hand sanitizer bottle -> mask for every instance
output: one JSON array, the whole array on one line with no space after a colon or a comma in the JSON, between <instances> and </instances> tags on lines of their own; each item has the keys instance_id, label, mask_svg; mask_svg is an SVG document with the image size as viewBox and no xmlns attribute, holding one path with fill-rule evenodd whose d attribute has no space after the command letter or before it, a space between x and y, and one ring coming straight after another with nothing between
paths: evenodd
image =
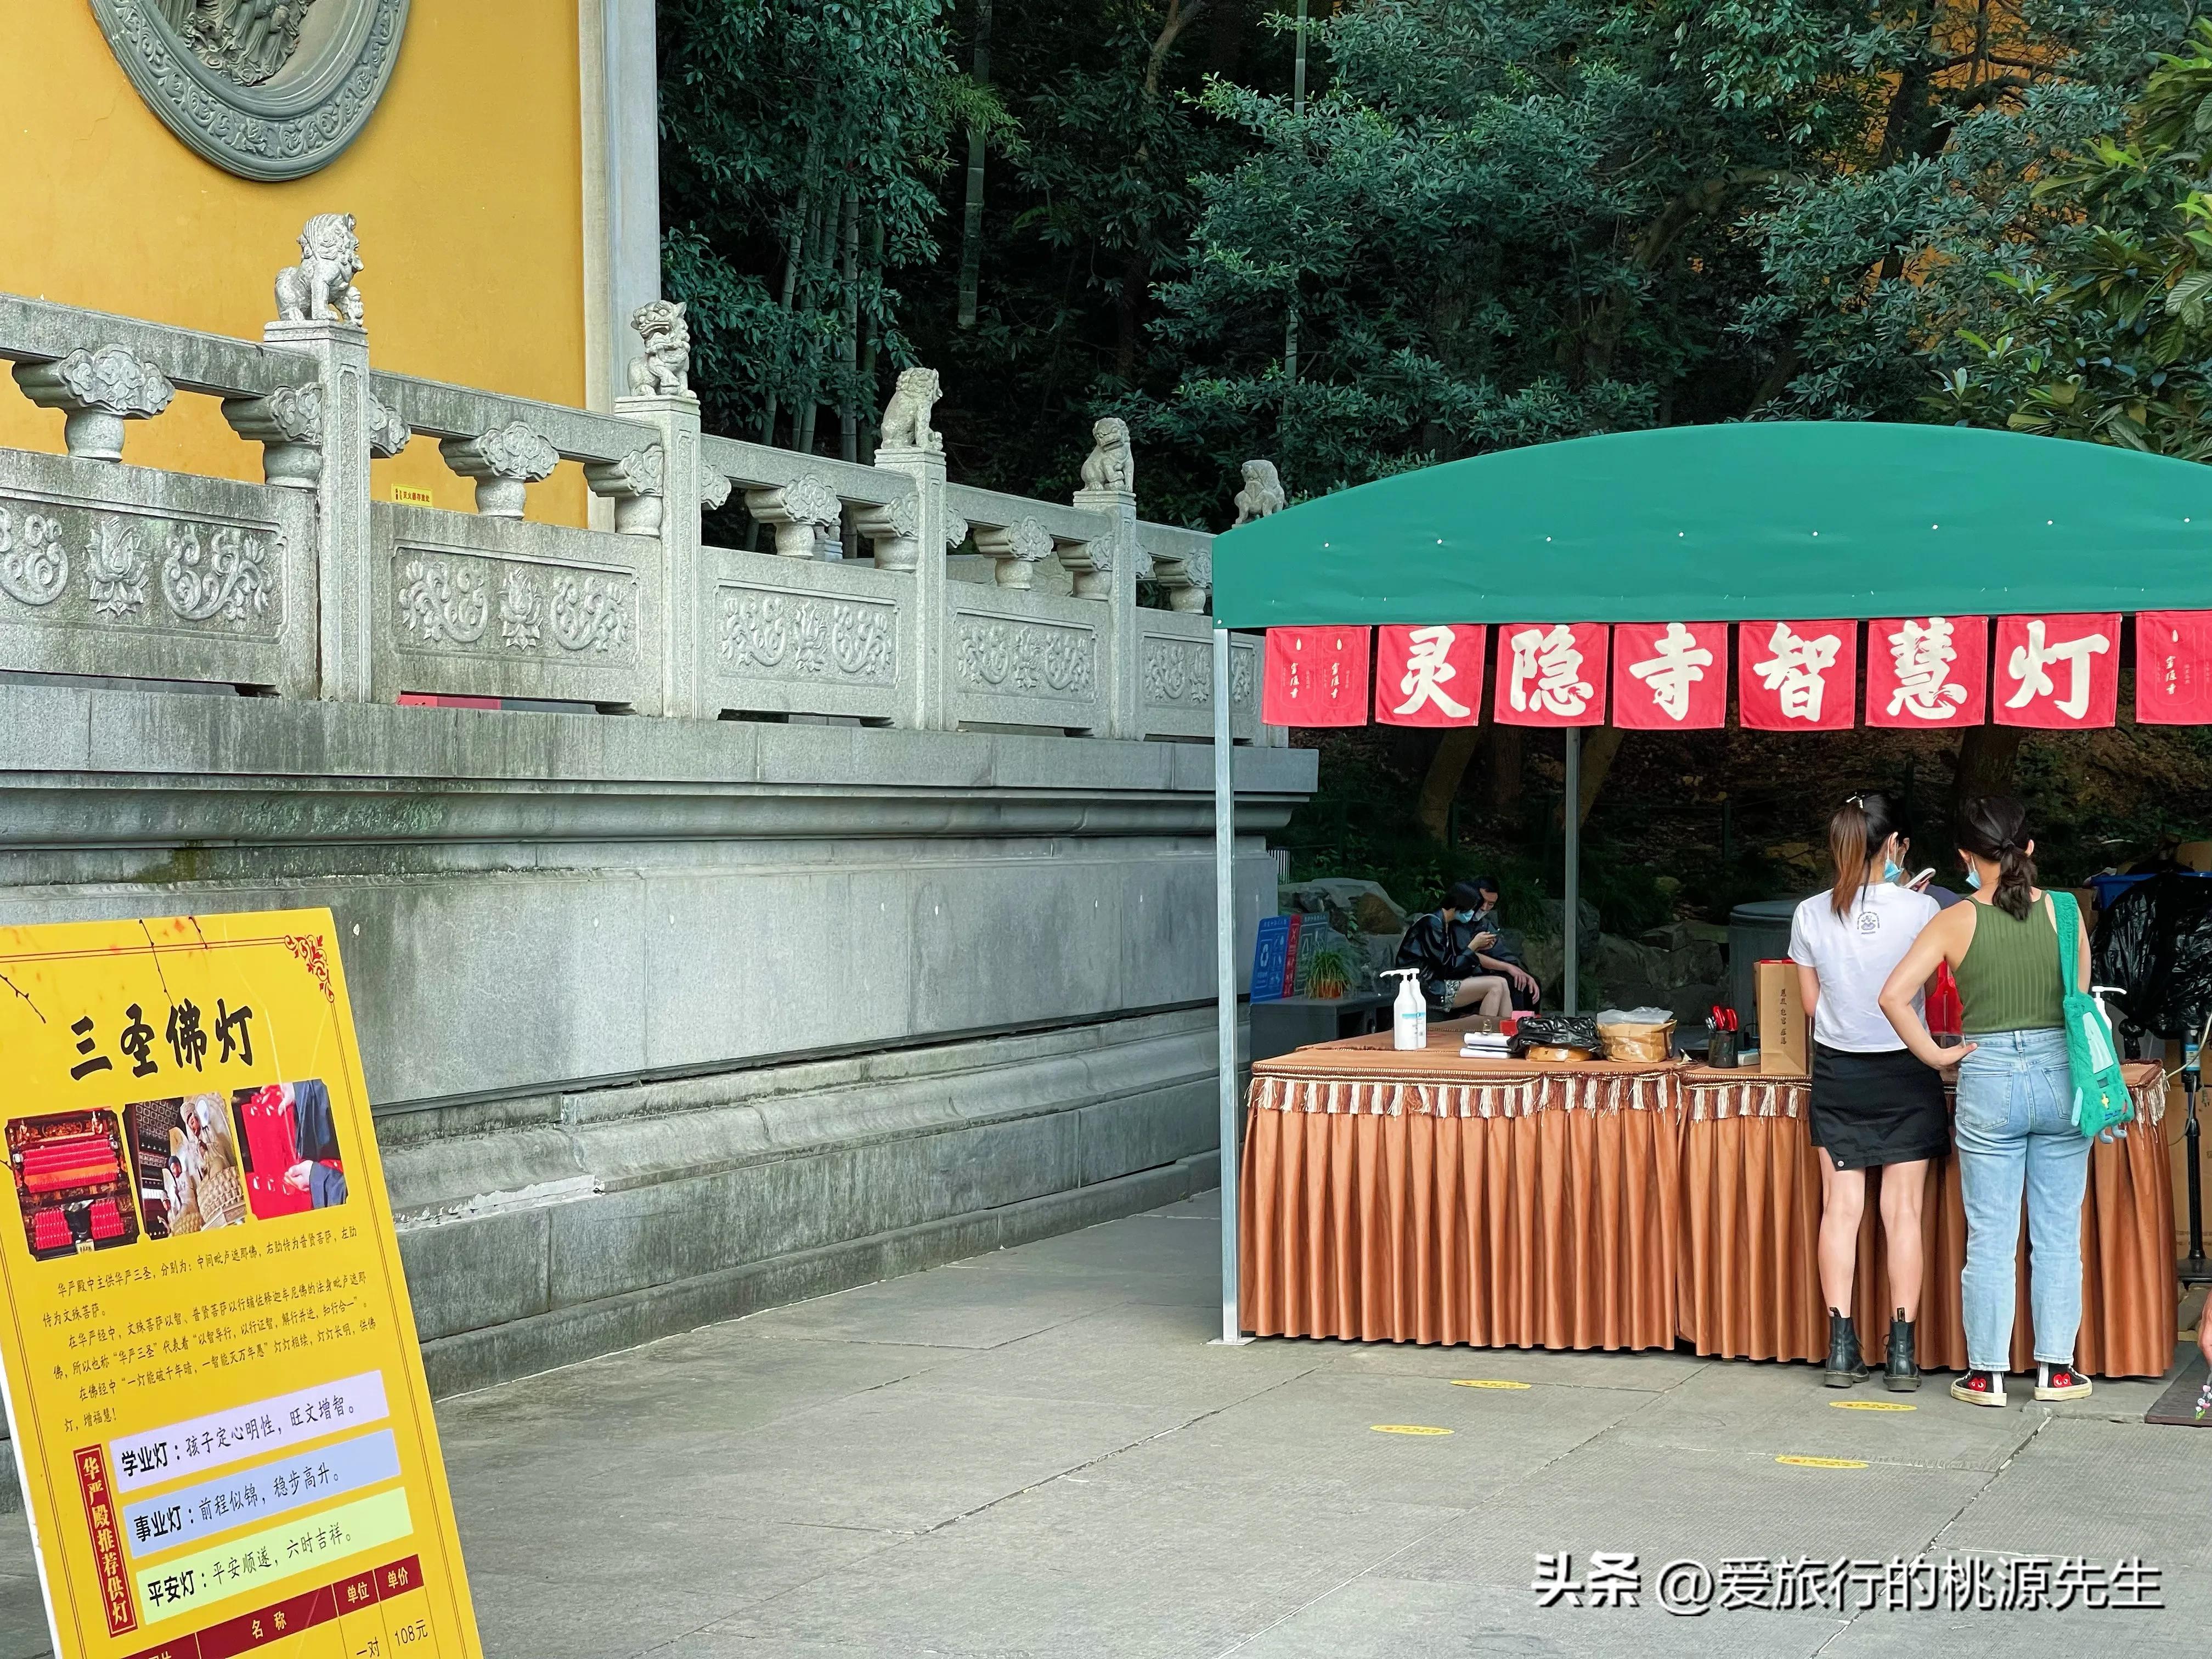
<instances>
[{"instance_id":1,"label":"hand sanitizer bottle","mask_svg":"<svg viewBox=\"0 0 2212 1659\"><path fill-rule=\"evenodd\" d=\"M1425 1003L1418 987L1418 969L1387 969L1384 975L1398 977L1401 983L1393 1007L1393 1048L1399 1051L1425 1049L1427 1042Z\"/></svg>"}]
</instances>

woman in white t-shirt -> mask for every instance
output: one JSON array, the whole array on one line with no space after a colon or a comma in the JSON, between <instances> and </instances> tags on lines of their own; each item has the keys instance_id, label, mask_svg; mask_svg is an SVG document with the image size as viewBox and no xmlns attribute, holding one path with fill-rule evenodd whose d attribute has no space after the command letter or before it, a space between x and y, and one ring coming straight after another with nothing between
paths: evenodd
<instances>
[{"instance_id":1,"label":"woman in white t-shirt","mask_svg":"<svg viewBox=\"0 0 2212 1659\"><path fill-rule=\"evenodd\" d=\"M1928 896L1898 884L1910 844L1901 817L1882 794L1850 796L1832 815L1828 832L1836 878L1831 890L1805 900L1795 911L1790 949L1814 1025L1810 1093L1811 1139L1819 1151L1824 1196L1817 1256L1831 1330L1824 1382L1830 1387L1849 1387L1869 1376L1851 1315L1856 1247L1865 1202L1866 1170L1878 1168L1892 1320L1885 1373L1886 1386L1904 1392L1920 1387L1914 1338L1923 1271L1921 1215L1929 1160L1949 1150L1949 1122L1940 1076L1909 1052L1878 1004L1887 977L1940 907Z\"/></svg>"}]
</instances>

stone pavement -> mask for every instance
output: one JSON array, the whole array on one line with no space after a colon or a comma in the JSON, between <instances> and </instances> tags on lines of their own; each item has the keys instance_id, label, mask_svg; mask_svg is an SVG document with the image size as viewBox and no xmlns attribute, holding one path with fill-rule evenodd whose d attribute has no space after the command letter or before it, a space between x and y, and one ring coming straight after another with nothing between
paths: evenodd
<instances>
[{"instance_id":1,"label":"stone pavement","mask_svg":"<svg viewBox=\"0 0 2212 1659\"><path fill-rule=\"evenodd\" d=\"M1571 1355L1268 1340L1232 1350L1206 1346L1218 1325L1216 1199L1211 1194L1152 1213L758 1316L442 1404L440 1414L485 1645L490 1659L814 1659L829 1656L1402 1656L1497 1655L1974 1656L2126 1648L2129 1659L2177 1659L2212 1650L2212 1433L2142 1425L2151 1384L2101 1384L2089 1401L1986 1411L1951 1402L1937 1379L1915 1397L1822 1389L1810 1367L1705 1362L1678 1355ZM2162 1572L2165 1610L2001 1613L1716 1611L1698 1619L1632 1610L1539 1607L1530 1589L1535 1552L1638 1553L1648 1571L1678 1558L2002 1559L2009 1553L2140 1558ZM0 1518L0 1659L46 1648L21 1514ZM1838 1410L1851 1401L1911 1403L1911 1412ZM1783 1464L1797 1455L1864 1467ZM1376 1424L1451 1431L1393 1435Z\"/></svg>"}]
</instances>

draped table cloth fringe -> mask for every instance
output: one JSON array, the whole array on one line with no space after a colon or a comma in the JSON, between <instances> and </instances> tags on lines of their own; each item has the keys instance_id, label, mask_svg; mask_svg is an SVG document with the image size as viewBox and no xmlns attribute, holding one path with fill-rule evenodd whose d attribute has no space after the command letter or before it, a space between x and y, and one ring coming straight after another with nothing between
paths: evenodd
<instances>
[{"instance_id":1,"label":"draped table cloth fringe","mask_svg":"<svg viewBox=\"0 0 2212 1659\"><path fill-rule=\"evenodd\" d=\"M1821 1195L1802 1080L1725 1077L1680 1065L1538 1069L1477 1081L1437 1054L1396 1055L1370 1042L1302 1051L1255 1067L1242 1164L1243 1324L1255 1334L1545 1348L1669 1348L1680 1338L1703 1354L1814 1360L1826 1352L1826 1320L1814 1258ZM2076 1362L2094 1375L2157 1376L2167 1368L2175 1336L2168 1149L2160 1133L2128 1134L2095 1148L2084 1224L2084 1313ZM1952 1158L1932 1161L1923 1211L1929 1291L1921 1323L1923 1362L1936 1369L1964 1366L1958 1286L1965 1230ZM1887 1330L1878 1208L1869 1194L1856 1299L1863 1329ZM2164 1116L2163 1081L2147 1066L2131 1072L2139 1122L2154 1130ZM2024 1229L2015 1361L2028 1363L2027 1241Z\"/></svg>"},{"instance_id":2,"label":"draped table cloth fringe","mask_svg":"<svg viewBox=\"0 0 2212 1659\"><path fill-rule=\"evenodd\" d=\"M1547 1110L1620 1111L1668 1109L1671 1106L1672 1075L1663 1073L1582 1076L1548 1074L1488 1084L1452 1085L1351 1076L1255 1077L1249 1097L1252 1110L1398 1116L1410 1112L1422 1115L1486 1119L1520 1117Z\"/></svg>"}]
</instances>

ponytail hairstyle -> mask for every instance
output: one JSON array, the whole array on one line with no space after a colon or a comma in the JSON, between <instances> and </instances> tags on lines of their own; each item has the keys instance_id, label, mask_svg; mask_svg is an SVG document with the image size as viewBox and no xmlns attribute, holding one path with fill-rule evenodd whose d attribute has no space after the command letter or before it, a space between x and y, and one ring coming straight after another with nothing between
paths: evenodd
<instances>
[{"instance_id":1,"label":"ponytail hairstyle","mask_svg":"<svg viewBox=\"0 0 2212 1659\"><path fill-rule=\"evenodd\" d=\"M1830 896L1832 911L1840 921L1853 908L1866 883L1866 865L1893 835L1910 840L1902 813L1883 793L1867 792L1849 796L1832 816L1828 830L1829 850L1837 875Z\"/></svg>"},{"instance_id":2,"label":"ponytail hairstyle","mask_svg":"<svg viewBox=\"0 0 2212 1659\"><path fill-rule=\"evenodd\" d=\"M1992 794L1971 800L1962 806L1956 826L1959 847L1965 851L1998 863L2001 876L1991 902L2016 920L2025 920L2030 908L2037 870L2027 850L2026 810L2017 798Z\"/></svg>"}]
</instances>

